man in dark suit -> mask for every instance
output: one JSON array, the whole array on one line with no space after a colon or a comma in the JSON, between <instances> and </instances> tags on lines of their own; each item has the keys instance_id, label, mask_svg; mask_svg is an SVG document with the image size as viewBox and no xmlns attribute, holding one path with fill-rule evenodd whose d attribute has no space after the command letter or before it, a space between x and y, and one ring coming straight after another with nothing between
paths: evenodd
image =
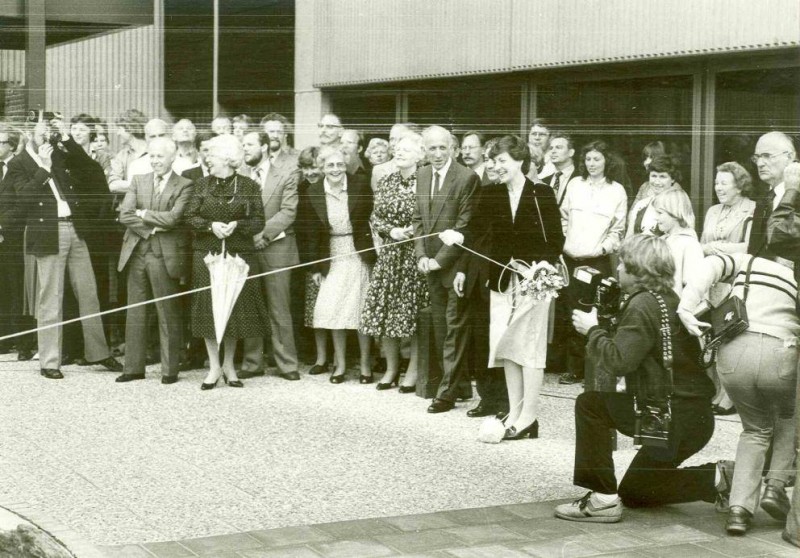
<instances>
[{"instance_id":1,"label":"man in dark suit","mask_svg":"<svg viewBox=\"0 0 800 558\"><path fill-rule=\"evenodd\" d=\"M569 181L576 175L574 161L575 150L572 138L567 134L559 132L552 132L547 153L550 162L554 168L554 172L541 178L542 182L550 186L554 193L559 207L564 199ZM546 371L552 373L564 373L564 383L574 383L581 380L567 372L567 342L573 330L570 306L563 297L553 300L554 324L554 332L552 341L548 347Z\"/></svg>"},{"instance_id":2,"label":"man in dark suit","mask_svg":"<svg viewBox=\"0 0 800 558\"><path fill-rule=\"evenodd\" d=\"M445 246L437 235L415 240L415 251L420 271L427 274L430 294L436 353L441 360L443 375L435 399L427 411L433 413L446 412L453 408L456 400L459 381L463 375L463 364L467 341L466 330L466 314L458 312L459 299L453 288L456 262L462 253L459 246ZM413 218L415 236L419 237L451 229L460 230L467 226L472 212L472 197L479 184L479 178L473 171L455 162L451 156L451 134L440 126L431 126L422 133L429 164L419 170L417 180L417 203Z\"/></svg>"},{"instance_id":3,"label":"man in dark suit","mask_svg":"<svg viewBox=\"0 0 800 558\"><path fill-rule=\"evenodd\" d=\"M369 179L372 175L372 167L368 160L362 159L361 155L363 151L363 134L357 130L351 129L344 129L341 138L341 148L348 157L347 164L348 168L347 173L350 175L361 174L365 176Z\"/></svg>"},{"instance_id":4,"label":"man in dark suit","mask_svg":"<svg viewBox=\"0 0 800 558\"><path fill-rule=\"evenodd\" d=\"M198 154L198 164L188 168L181 172L181 176L195 182L201 178L209 175L209 170L205 162L208 151L208 143L214 136L211 132L205 131L201 131L196 134L195 139L195 144Z\"/></svg>"},{"instance_id":5,"label":"man in dark suit","mask_svg":"<svg viewBox=\"0 0 800 558\"><path fill-rule=\"evenodd\" d=\"M26 149L11 161L6 179L11 181L19 197L25 204L27 253L36 257L39 287L38 298L38 327L52 326L38 332L41 375L49 379L61 379L62 336L61 327L51 327L62 321L65 271L69 267L69 277L83 317L100 311L94 274L84 238L90 233L100 210L100 204L107 198L108 188L102 167L70 138L61 135L55 146L48 141L51 137L49 125L44 121L36 124ZM85 359L90 363L97 363L112 371L121 371L122 365L110 356L100 316L81 321L84 339Z\"/></svg>"},{"instance_id":6,"label":"man in dark suit","mask_svg":"<svg viewBox=\"0 0 800 558\"><path fill-rule=\"evenodd\" d=\"M133 177L128 191L120 207L120 222L127 227L120 256L118 270L127 269L128 305L149 300L151 292L154 299L178 293L180 280L187 273L190 241L188 232L181 224L184 210L192 193L192 181L175 174L171 169L178 149L172 139L156 138L148 144L150 163L154 172ZM177 382L182 338L181 302L174 298L154 303L158 314L162 377L161 384L171 384ZM120 383L144 379L147 347L147 306L140 306L128 309L126 324L126 353L124 373L115 380Z\"/></svg>"},{"instance_id":7,"label":"man in dark suit","mask_svg":"<svg viewBox=\"0 0 800 558\"><path fill-rule=\"evenodd\" d=\"M481 399L478 405L467 412L467 416L472 418L489 416L499 413L507 414L509 410L508 392L503 368L488 368L490 348L489 339L490 307L489 280L491 262L464 251L459 259L454 284L456 295L463 298L465 303L457 309L467 314L469 337L467 362L476 380L476 388ZM484 235L476 240L474 250L483 254L488 253L488 236ZM477 207L483 187L493 183L485 176L476 192L473 206ZM475 137L474 133L469 136L465 134L464 139ZM466 153L470 154L475 152L469 148ZM462 143L462 154L465 153Z\"/></svg>"},{"instance_id":8,"label":"man in dark suit","mask_svg":"<svg viewBox=\"0 0 800 558\"><path fill-rule=\"evenodd\" d=\"M0 125L0 263L0 284L7 295L0 299L0 336L35 328L35 321L23 314L22 304L24 296L24 274L23 241L24 219L22 204L18 200L12 183L4 179L9 170L8 165L13 159L21 138L19 131ZM17 346L18 360L22 361L29 360L34 356L35 337L32 333L4 342L1 348L3 353L9 352L12 344Z\"/></svg>"},{"instance_id":9,"label":"man in dark suit","mask_svg":"<svg viewBox=\"0 0 800 558\"><path fill-rule=\"evenodd\" d=\"M257 250L258 272L279 271L261 279L267 302L270 321L273 352L279 376L287 380L299 380L297 352L295 345L290 304L290 284L291 272L280 270L299 263L299 255L293 227L297 212L298 198L297 186L300 171L295 168L290 170L278 169L266 155L270 140L266 133L252 132L244 135L243 142L246 167L242 170L261 186L265 225L264 229L253 237ZM263 338L252 338L244 340L244 356L240 378L246 378L264 374L263 351Z\"/></svg>"},{"instance_id":10,"label":"man in dark suit","mask_svg":"<svg viewBox=\"0 0 800 558\"><path fill-rule=\"evenodd\" d=\"M767 248L767 227L771 214L777 207L785 192L784 171L788 164L797 159L797 153L794 145L790 137L784 133L775 131L767 133L761 136L758 141L752 159L757 168L759 177L769 188L765 195L758 200L754 214L748 248L748 253L775 260L776 255Z\"/></svg>"}]
</instances>

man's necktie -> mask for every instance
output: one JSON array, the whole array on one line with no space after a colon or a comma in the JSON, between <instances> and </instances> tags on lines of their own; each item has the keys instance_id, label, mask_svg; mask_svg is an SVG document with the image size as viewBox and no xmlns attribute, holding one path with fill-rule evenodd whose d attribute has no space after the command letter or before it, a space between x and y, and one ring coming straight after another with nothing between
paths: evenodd
<instances>
[{"instance_id":1,"label":"man's necktie","mask_svg":"<svg viewBox=\"0 0 800 558\"><path fill-rule=\"evenodd\" d=\"M254 172L255 174L255 179L261 189L263 189L263 179L262 172L263 172L261 167L256 167Z\"/></svg>"},{"instance_id":2,"label":"man's necktie","mask_svg":"<svg viewBox=\"0 0 800 558\"><path fill-rule=\"evenodd\" d=\"M559 171L555 173L554 178L552 185L555 195L557 196L559 192L561 183L560 182L561 177L563 173Z\"/></svg>"},{"instance_id":3,"label":"man's necktie","mask_svg":"<svg viewBox=\"0 0 800 558\"><path fill-rule=\"evenodd\" d=\"M434 186L433 190L432 195L434 195L438 194L440 187L440 175L438 172L434 172Z\"/></svg>"}]
</instances>

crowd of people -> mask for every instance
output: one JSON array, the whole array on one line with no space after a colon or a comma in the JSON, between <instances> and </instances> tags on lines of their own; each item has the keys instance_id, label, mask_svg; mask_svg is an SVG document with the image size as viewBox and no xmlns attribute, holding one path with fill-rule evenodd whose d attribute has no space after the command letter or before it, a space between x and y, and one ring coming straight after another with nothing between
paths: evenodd
<instances>
[{"instance_id":1,"label":"crowd of people","mask_svg":"<svg viewBox=\"0 0 800 558\"><path fill-rule=\"evenodd\" d=\"M533 121L528 138L468 131L459 138L445 127L397 123L383 140L345 127L334 113L320 118L318 143L298 151L289 144L289 121L282 115L218 117L200 130L187 118L170 125L131 108L108 124L82 113L66 121L57 113L41 114L25 124L0 124L0 249L3 266L2 351L30 361L38 351L41 376L60 380L64 364L98 365L119 373L118 383L145 379L145 365L160 362L162 384L175 384L181 370L208 368L200 388L237 387L274 365L281 379L300 381L300 361L309 360L311 375L328 374L333 385L347 381L348 337L357 334L360 384L371 384L378 369L377 389L413 393L417 388L421 323L431 330L437 382L428 413L448 412L476 386L481 401L466 413L471 417L499 416L505 422L505 441L539 437L539 396L545 372L559 372L562 385L583 382L586 374L626 377L625 388L585 392L577 398L575 484L591 490L584 498L556 509L556 516L575 521L619 522L623 507L705 500L728 513L727 532L744 534L758 505L777 520L790 522L786 537L796 544L796 523L785 488L794 479L798 317L797 310L797 195L800 173L794 141L782 132L768 132L758 140L752 160L765 187L761 195L746 167L732 160L717 165L714 189L718 202L706 212L701 234L675 158L661 140L643 146L642 161L648 179L633 193L622 160L604 140L581 143L542 120ZM617 488L608 428L632 435L654 372L669 371L671 428L666 447L644 445ZM746 331L720 347L715 365L706 372L699 363L705 324L694 315L706 299L715 307L733 295L742 298L749 320ZM214 315L207 255L237 254L258 278L244 282L221 336ZM679 469L679 465L704 447L714 432L714 416L739 412L743 428L735 460ZM585 269L618 280L624 295L613 327L598 318L577 277ZM531 267L545 262L568 282L557 299L524 296ZM110 130L115 130L121 149L110 153ZM127 311L98 314L128 304Z\"/></svg>"}]
</instances>

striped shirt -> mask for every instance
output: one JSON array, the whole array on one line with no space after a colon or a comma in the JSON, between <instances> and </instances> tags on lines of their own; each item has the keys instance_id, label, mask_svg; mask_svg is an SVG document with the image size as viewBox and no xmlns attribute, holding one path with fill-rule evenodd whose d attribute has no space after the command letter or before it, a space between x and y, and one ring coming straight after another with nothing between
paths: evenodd
<instances>
[{"instance_id":1,"label":"striped shirt","mask_svg":"<svg viewBox=\"0 0 800 558\"><path fill-rule=\"evenodd\" d=\"M798 291L793 271L785 266L764 258L755 258L751 270L746 308L749 325L748 331L770 335L782 339L796 338L800 334L800 322L796 310L796 303ZM743 299L747 267L753 256L748 254L736 253L732 254L707 256L704 260L704 265L694 273L684 289L679 309L691 311L701 302L704 293L715 283L722 282L732 284L732 294Z\"/></svg>"}]
</instances>

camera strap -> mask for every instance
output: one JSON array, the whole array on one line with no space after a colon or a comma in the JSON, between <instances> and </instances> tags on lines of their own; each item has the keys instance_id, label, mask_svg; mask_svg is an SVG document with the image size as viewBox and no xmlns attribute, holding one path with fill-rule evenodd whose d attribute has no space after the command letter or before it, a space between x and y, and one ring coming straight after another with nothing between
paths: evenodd
<instances>
[{"instance_id":1,"label":"camera strap","mask_svg":"<svg viewBox=\"0 0 800 558\"><path fill-rule=\"evenodd\" d=\"M662 342L662 360L663 366L668 373L669 381L669 392L668 397L671 397L674 390L673 365L672 332L669 317L669 312L663 297L657 292L649 291L652 296L656 299L660 309L660 331Z\"/></svg>"}]
</instances>

